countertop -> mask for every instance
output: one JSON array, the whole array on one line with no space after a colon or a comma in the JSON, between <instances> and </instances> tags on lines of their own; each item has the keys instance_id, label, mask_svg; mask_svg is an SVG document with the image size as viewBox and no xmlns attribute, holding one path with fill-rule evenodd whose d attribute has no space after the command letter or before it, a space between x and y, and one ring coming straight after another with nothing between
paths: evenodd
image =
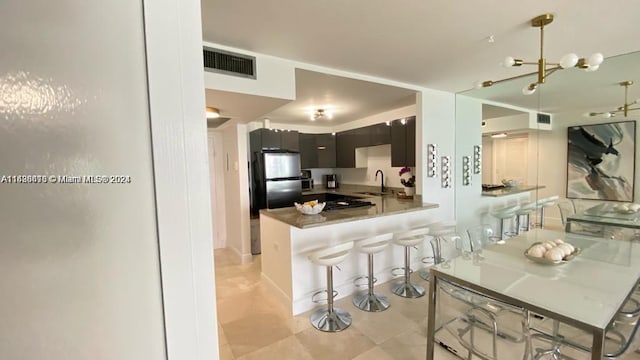
<instances>
[{"instance_id":1,"label":"countertop","mask_svg":"<svg viewBox=\"0 0 640 360\"><path fill-rule=\"evenodd\" d=\"M366 219L434 208L436 208L440 205L433 203L422 203L422 197L419 195L414 195L413 199L399 199L395 196L399 189L388 189L387 191L394 190L393 194L381 196L375 196L359 194L357 192L372 191L380 191L379 187L351 185L341 184L339 189L324 189L318 188L311 191L304 192L303 195L325 193L332 193L351 196L357 196L363 200L373 202L373 206L367 207L344 209L328 211L324 211L315 215L304 215L297 211L295 207L290 207L278 209L266 209L260 210L260 215L270 217L301 229Z\"/></svg>"},{"instance_id":2,"label":"countertop","mask_svg":"<svg viewBox=\"0 0 640 360\"><path fill-rule=\"evenodd\" d=\"M532 191L545 188L545 185L518 185L518 186L499 188L501 189L487 190L483 190L481 194L483 196L495 197L499 197L511 195L525 192Z\"/></svg>"}]
</instances>

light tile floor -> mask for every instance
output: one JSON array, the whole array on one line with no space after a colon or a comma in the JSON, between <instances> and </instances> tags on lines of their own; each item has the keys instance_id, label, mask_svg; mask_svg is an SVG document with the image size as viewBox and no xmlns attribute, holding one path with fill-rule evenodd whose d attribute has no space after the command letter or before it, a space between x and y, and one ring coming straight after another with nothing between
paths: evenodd
<instances>
[{"instance_id":1,"label":"light tile floor","mask_svg":"<svg viewBox=\"0 0 640 360\"><path fill-rule=\"evenodd\" d=\"M311 327L309 320L310 312L292 317L269 291L260 278L260 256L254 256L254 262L249 264L238 264L232 250L221 249L215 251L218 328L221 360L275 359L282 360L325 360L356 359L361 360L384 359L426 359L427 298L403 299L391 293L389 283L377 285L375 290L385 295L391 300L391 307L386 311L378 313L363 312L352 305L351 296L337 301L335 306L345 308L351 313L353 321L350 327L340 333L323 333ZM437 346L435 359L442 360L458 359L454 355ZM571 352L571 359L589 359L587 353ZM631 352L624 355L623 360L640 359L640 354ZM412 280L428 288L427 282L416 276ZM439 337L451 344L445 331L439 333ZM509 353L515 353L514 348L505 351L506 357L519 358ZM634 349L640 347L640 340L636 340Z\"/></svg>"}]
</instances>

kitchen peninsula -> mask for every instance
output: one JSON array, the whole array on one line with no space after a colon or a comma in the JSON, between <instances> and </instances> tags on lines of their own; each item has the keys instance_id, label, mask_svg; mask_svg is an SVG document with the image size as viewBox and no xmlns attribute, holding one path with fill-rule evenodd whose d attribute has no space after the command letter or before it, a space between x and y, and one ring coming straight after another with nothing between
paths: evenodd
<instances>
[{"instance_id":1,"label":"kitchen peninsula","mask_svg":"<svg viewBox=\"0 0 640 360\"><path fill-rule=\"evenodd\" d=\"M380 196L373 196L359 193L356 188L343 188L331 192L351 196L358 196L361 200L372 202L372 206L325 211L315 215L303 215L293 207L260 211L260 233L262 244L262 276L284 305L295 315L311 309L315 306L311 299L313 293L326 287L326 269L312 264L307 258L307 254L317 249L347 241L352 241L379 234L400 231L426 225L437 221L429 213L430 209L437 208L438 204L422 203L422 198L416 195L413 199L397 199L395 194ZM352 249L350 256L340 265L341 271L334 271L334 287L338 292L337 298L349 296L357 290L352 281L367 272L367 256ZM374 271L378 284L391 280L391 268L403 266L404 254L402 247L391 244L386 250L376 256ZM424 255L422 249L412 252L412 263L417 264Z\"/></svg>"}]
</instances>

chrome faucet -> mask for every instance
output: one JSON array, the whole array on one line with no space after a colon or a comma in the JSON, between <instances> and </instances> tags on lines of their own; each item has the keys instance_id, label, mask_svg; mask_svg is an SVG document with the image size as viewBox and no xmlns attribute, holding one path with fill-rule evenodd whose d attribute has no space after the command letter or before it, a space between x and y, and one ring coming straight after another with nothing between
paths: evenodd
<instances>
[{"instance_id":1,"label":"chrome faucet","mask_svg":"<svg viewBox=\"0 0 640 360\"><path fill-rule=\"evenodd\" d=\"M378 173L380 173L381 177L381 192L384 192L384 172L383 174L382 170L378 169L375 174L375 180L377 180Z\"/></svg>"}]
</instances>

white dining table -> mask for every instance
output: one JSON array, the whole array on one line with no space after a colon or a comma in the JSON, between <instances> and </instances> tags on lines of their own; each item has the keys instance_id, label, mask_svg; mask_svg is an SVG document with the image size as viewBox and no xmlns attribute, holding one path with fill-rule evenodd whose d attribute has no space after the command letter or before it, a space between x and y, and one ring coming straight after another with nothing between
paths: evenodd
<instances>
[{"instance_id":1,"label":"white dining table","mask_svg":"<svg viewBox=\"0 0 640 360\"><path fill-rule=\"evenodd\" d=\"M605 331L612 323L615 316L637 285L640 278L640 243L625 241L604 239L563 232L536 229L508 239L504 244L494 244L484 248L480 256L460 256L430 268L428 323L427 360L433 360L438 281L442 279L492 297L496 299L560 321L591 333L593 337L591 359L601 360L604 352ZM532 243L560 239L582 249L581 253L572 260L558 265L541 264L527 259L523 254Z\"/></svg>"}]
</instances>

